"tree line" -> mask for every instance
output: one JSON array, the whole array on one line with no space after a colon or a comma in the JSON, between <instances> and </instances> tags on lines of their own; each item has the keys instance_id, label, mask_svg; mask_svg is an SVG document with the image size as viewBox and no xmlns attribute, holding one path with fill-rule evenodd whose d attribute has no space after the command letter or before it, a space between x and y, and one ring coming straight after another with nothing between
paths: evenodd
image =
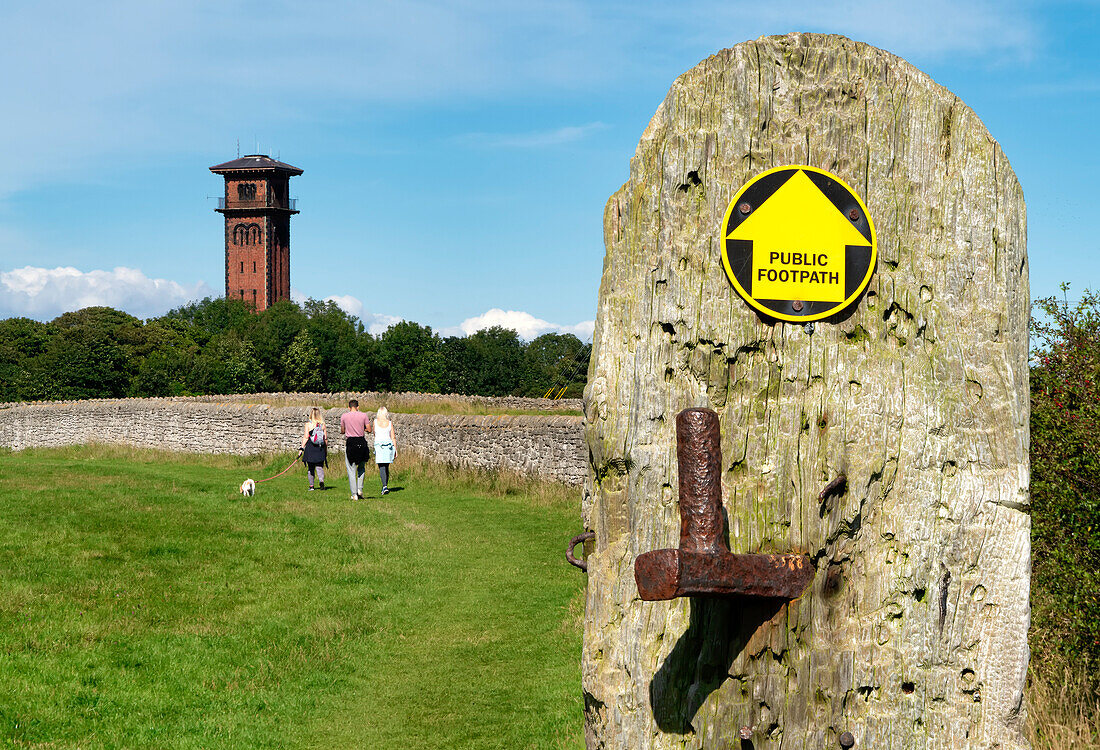
<instances>
[{"instance_id":1,"label":"tree line","mask_svg":"<svg viewBox=\"0 0 1100 750\"><path fill-rule=\"evenodd\" d=\"M110 307L91 307L64 314L47 323L21 318L0 319L0 402L138 396L163 396L295 391L412 391L430 393L541 396L552 388L555 395L578 398L583 390L591 347L571 334L547 333L527 343L514 331L495 326L464 337L441 337L429 327L401 321L377 337L332 302L280 302L257 314L244 301L206 298L145 321Z\"/></svg>"}]
</instances>

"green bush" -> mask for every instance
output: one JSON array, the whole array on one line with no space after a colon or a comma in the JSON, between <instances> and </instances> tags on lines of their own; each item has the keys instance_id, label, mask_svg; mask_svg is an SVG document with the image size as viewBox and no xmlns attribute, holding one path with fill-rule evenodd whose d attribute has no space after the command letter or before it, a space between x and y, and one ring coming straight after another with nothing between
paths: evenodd
<instances>
[{"instance_id":1,"label":"green bush","mask_svg":"<svg viewBox=\"0 0 1100 750\"><path fill-rule=\"evenodd\" d=\"M1100 449L1100 296L1087 290L1078 302L1051 297L1038 300L1031 330L1038 347L1034 353L1031 370L1031 414L1032 592L1032 645L1038 665L1049 659L1082 664L1095 679L1093 689L1100 687L1100 678L1095 677L1100 661Z\"/></svg>"}]
</instances>

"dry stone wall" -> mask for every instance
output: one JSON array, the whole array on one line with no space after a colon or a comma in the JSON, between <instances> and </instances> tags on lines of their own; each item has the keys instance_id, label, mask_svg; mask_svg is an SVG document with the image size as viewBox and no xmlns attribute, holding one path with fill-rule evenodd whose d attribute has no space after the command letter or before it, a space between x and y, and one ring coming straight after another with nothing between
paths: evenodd
<instances>
[{"instance_id":1,"label":"dry stone wall","mask_svg":"<svg viewBox=\"0 0 1100 750\"><path fill-rule=\"evenodd\" d=\"M513 411L552 412L575 412L579 416L583 411L583 400L574 398L551 399L512 396L496 397L474 395L401 392L289 392L165 397L157 400L174 403L190 403L294 405L306 404L324 407L343 406L351 399L357 399L363 406L383 404L395 412L415 412L416 408L447 407L462 409L464 407L498 413ZM0 403L0 409L18 406L69 403L62 401L40 401L36 402ZM89 399L85 403L106 402L117 403L120 399ZM123 401L148 401L151 399L121 399Z\"/></svg>"},{"instance_id":2,"label":"dry stone wall","mask_svg":"<svg viewBox=\"0 0 1100 750\"><path fill-rule=\"evenodd\" d=\"M245 455L297 450L307 412L305 408L161 399L122 399L9 405L0 409L0 446L16 450L95 443L110 443L194 453L224 453ZM410 451L455 466L489 470L502 469L569 484L582 484L587 472L582 417L530 415L504 416L392 414L397 430L399 451ZM331 408L323 411L333 450L342 450L343 440L339 433L339 418L346 408Z\"/></svg>"},{"instance_id":3,"label":"dry stone wall","mask_svg":"<svg viewBox=\"0 0 1100 750\"><path fill-rule=\"evenodd\" d=\"M226 403L267 403L306 402L321 405L346 404L349 399L356 399L362 404L386 404L391 411L401 411L401 405L416 404L467 405L478 409L506 411L522 410L527 411L574 411L580 414L583 410L583 400L578 398L553 399L512 396L499 397L475 395L422 393L412 392L370 392L298 393L267 393L181 397L180 400Z\"/></svg>"}]
</instances>

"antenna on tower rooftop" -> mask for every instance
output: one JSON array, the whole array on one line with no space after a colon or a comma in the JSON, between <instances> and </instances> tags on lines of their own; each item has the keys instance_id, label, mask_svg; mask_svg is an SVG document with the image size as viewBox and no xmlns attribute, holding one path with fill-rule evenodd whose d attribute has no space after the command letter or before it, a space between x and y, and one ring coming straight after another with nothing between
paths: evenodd
<instances>
[{"instance_id":1,"label":"antenna on tower rooftop","mask_svg":"<svg viewBox=\"0 0 1100 750\"><path fill-rule=\"evenodd\" d=\"M239 158L240 154L239 137L236 142L236 150L237 158Z\"/></svg>"}]
</instances>

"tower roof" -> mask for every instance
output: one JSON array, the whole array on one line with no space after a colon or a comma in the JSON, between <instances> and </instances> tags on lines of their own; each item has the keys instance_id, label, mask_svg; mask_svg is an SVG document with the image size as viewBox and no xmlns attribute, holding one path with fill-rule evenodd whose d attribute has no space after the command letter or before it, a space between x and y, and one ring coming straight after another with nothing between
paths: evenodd
<instances>
[{"instance_id":1,"label":"tower roof","mask_svg":"<svg viewBox=\"0 0 1100 750\"><path fill-rule=\"evenodd\" d=\"M210 167L210 171L219 174L225 174L231 172L278 171L286 172L293 176L302 174L303 170L285 163L273 159L269 156L262 154L253 154L244 156L227 162Z\"/></svg>"}]
</instances>

